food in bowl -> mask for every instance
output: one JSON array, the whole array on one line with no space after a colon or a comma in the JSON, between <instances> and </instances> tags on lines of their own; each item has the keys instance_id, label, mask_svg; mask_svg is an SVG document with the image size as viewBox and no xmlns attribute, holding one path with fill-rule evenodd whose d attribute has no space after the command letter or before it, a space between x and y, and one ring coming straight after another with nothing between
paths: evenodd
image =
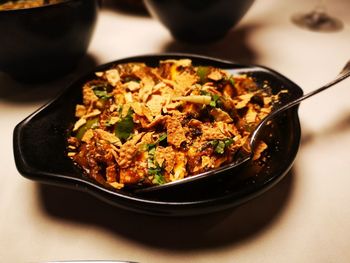
<instances>
[{"instance_id":1,"label":"food in bowl","mask_svg":"<svg viewBox=\"0 0 350 263\"><path fill-rule=\"evenodd\" d=\"M76 105L75 115L77 119L68 136L68 156L92 178L102 184L120 189L126 186L147 186L165 184L220 167L233 161L237 153L243 150L249 152L249 139L253 130L264 117L271 112L273 105L278 99L278 95L273 95L267 82L259 84L251 77L245 74L232 74L222 69L210 66L194 66L190 59L162 60L157 67L150 67L143 63L128 63L115 65L105 71L95 72L95 78L88 81L82 86L82 99L81 104ZM267 146L262 140L255 151L254 159L258 159Z\"/></svg>"},{"instance_id":2,"label":"food in bowl","mask_svg":"<svg viewBox=\"0 0 350 263\"><path fill-rule=\"evenodd\" d=\"M44 5L53 4L65 1L63 0L19 0L15 1L5 1L4 3L0 3L0 11L3 10L19 9L28 8L39 7Z\"/></svg>"}]
</instances>

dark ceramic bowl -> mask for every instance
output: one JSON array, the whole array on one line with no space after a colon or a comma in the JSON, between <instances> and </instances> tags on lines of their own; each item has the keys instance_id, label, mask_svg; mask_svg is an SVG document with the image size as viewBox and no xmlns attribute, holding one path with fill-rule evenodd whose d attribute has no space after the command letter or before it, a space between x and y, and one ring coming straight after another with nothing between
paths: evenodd
<instances>
[{"instance_id":1,"label":"dark ceramic bowl","mask_svg":"<svg viewBox=\"0 0 350 263\"><path fill-rule=\"evenodd\" d=\"M74 68L79 60L86 52L91 39L97 16L98 0L66 0L60 3L33 8L0 11L0 26L1 30L0 51L0 70L9 74L15 78L22 80L41 80L53 78L68 72Z\"/></svg>"},{"instance_id":2,"label":"dark ceramic bowl","mask_svg":"<svg viewBox=\"0 0 350 263\"><path fill-rule=\"evenodd\" d=\"M17 125L14 131L14 155L17 168L22 175L30 179L41 182L59 185L85 191L103 200L122 208L148 214L174 216L194 215L218 211L236 206L262 193L270 188L283 178L292 166L299 146L301 131L296 107L287 111L276 119L267 131L264 141L268 143L269 147L266 162L262 163L248 162L244 166L229 170L200 181L196 184L190 184L175 188L166 188L159 192L139 193L128 189L114 190L105 188L82 173L67 156L66 143L68 131L75 122L74 112L76 104L82 101L81 87L86 81L94 77L94 72L105 70L116 64L132 62L143 62L151 66L157 66L160 60L170 59L191 58L194 65L210 65L235 72L243 72L252 76L263 86L266 80L272 85L273 93L277 93L282 89L288 90L281 99L283 103L302 95L302 91L298 86L274 71L264 67L239 65L235 63L205 57L186 54L165 54L134 57L119 60L100 66L93 71L83 76L67 88L60 96L37 111Z\"/></svg>"},{"instance_id":3,"label":"dark ceramic bowl","mask_svg":"<svg viewBox=\"0 0 350 263\"><path fill-rule=\"evenodd\" d=\"M175 39L186 42L204 43L217 40L225 36L230 29L239 22L249 9L254 0L176 0L143 0L151 15L158 19L164 26L168 28Z\"/></svg>"}]
</instances>

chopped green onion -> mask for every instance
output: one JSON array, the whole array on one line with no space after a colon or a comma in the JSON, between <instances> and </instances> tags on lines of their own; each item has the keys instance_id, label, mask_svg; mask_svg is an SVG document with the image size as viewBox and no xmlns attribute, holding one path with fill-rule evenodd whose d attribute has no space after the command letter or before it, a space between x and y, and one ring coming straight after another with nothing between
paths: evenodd
<instances>
[{"instance_id":1,"label":"chopped green onion","mask_svg":"<svg viewBox=\"0 0 350 263\"><path fill-rule=\"evenodd\" d=\"M164 134L161 134L158 140L158 143L166 139L167 137L167 133L162 133Z\"/></svg>"},{"instance_id":2,"label":"chopped green onion","mask_svg":"<svg viewBox=\"0 0 350 263\"><path fill-rule=\"evenodd\" d=\"M98 127L98 123L99 119L98 117L95 118L87 119L86 123L77 130L75 137L80 140L81 140L85 133L88 129L93 129L97 127Z\"/></svg>"},{"instance_id":3,"label":"chopped green onion","mask_svg":"<svg viewBox=\"0 0 350 263\"><path fill-rule=\"evenodd\" d=\"M158 139L158 140L153 143L147 144L147 149L150 150L153 148L155 149L156 145L163 141L167 138L167 133L164 133L160 135Z\"/></svg>"},{"instance_id":4,"label":"chopped green onion","mask_svg":"<svg viewBox=\"0 0 350 263\"><path fill-rule=\"evenodd\" d=\"M224 140L225 146L226 147L230 146L234 141L232 138L229 138Z\"/></svg>"},{"instance_id":5,"label":"chopped green onion","mask_svg":"<svg viewBox=\"0 0 350 263\"><path fill-rule=\"evenodd\" d=\"M154 183L160 185L161 185L165 183L166 183L166 182L163 175L161 174L155 174L155 176L153 182Z\"/></svg>"},{"instance_id":6,"label":"chopped green onion","mask_svg":"<svg viewBox=\"0 0 350 263\"><path fill-rule=\"evenodd\" d=\"M199 66L197 69L197 74L199 77L199 82L203 84L206 82L208 74L209 74L209 68L204 66Z\"/></svg>"},{"instance_id":7,"label":"chopped green onion","mask_svg":"<svg viewBox=\"0 0 350 263\"><path fill-rule=\"evenodd\" d=\"M223 154L225 150L225 143L223 141L219 141L215 148L215 152L219 154Z\"/></svg>"}]
</instances>

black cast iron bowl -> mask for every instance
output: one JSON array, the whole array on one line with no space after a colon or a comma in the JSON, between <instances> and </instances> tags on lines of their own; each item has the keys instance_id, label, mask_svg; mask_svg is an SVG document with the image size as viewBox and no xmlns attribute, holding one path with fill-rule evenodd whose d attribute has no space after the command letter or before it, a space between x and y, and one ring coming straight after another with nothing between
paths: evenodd
<instances>
[{"instance_id":1,"label":"black cast iron bowl","mask_svg":"<svg viewBox=\"0 0 350 263\"><path fill-rule=\"evenodd\" d=\"M194 65L210 65L235 72L245 72L254 77L262 86L264 81L269 81L274 93L276 93L285 88L289 93L283 93L282 102L291 100L302 95L302 90L289 80L273 70L264 67L239 65L235 63L206 57L187 54L159 54L125 58L98 67L93 71L83 76L72 84L57 98L32 114L15 127L13 140L15 161L18 170L23 176L36 181L68 187L87 192L107 202L128 210L154 215L177 216L204 214L234 207L263 193L282 179L290 169L296 156L299 146L301 134L297 108L291 109L282 114L269 126L264 139L269 145L265 163L249 162L242 166L211 177L207 177L197 183L173 188L166 188L159 192L139 193L127 189L117 190L108 189L100 185L83 174L72 162L67 156L66 143L68 131L75 122L74 112L76 104L82 102L81 87L86 81L94 77L94 72L104 70L115 64L134 62L143 62L151 66L157 66L160 60L170 59L191 58Z\"/></svg>"},{"instance_id":2,"label":"black cast iron bowl","mask_svg":"<svg viewBox=\"0 0 350 263\"><path fill-rule=\"evenodd\" d=\"M0 53L0 70L7 73L17 79L25 81L37 81L51 79L67 73L74 68L81 57L86 54L93 32L95 26L98 8L98 0L65 0L59 3L33 8L0 11L0 26L1 30ZM5 1L0 0L0 3Z\"/></svg>"},{"instance_id":3,"label":"black cast iron bowl","mask_svg":"<svg viewBox=\"0 0 350 263\"><path fill-rule=\"evenodd\" d=\"M201 43L216 41L225 36L231 28L238 24L242 17L247 13L254 1L255 0L169 0L144 0L145 5L152 16L159 20L171 33L175 39L186 42Z\"/></svg>"}]
</instances>

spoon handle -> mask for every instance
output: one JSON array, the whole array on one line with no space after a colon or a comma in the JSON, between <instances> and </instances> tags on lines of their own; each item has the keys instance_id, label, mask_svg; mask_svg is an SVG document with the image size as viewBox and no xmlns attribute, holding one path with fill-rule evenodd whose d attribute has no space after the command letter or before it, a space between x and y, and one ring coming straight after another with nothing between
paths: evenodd
<instances>
[{"instance_id":1,"label":"spoon handle","mask_svg":"<svg viewBox=\"0 0 350 263\"><path fill-rule=\"evenodd\" d=\"M265 117L257 127L252 135L250 144L253 145L256 140L257 134L261 127L265 125L268 121L272 120L275 116L282 112L295 106L302 102L302 101L319 93L329 88L342 81L350 76L350 61L348 61L344 68L342 70L337 76L335 79L326 84L319 88L291 101L270 113L267 117Z\"/></svg>"}]
</instances>

